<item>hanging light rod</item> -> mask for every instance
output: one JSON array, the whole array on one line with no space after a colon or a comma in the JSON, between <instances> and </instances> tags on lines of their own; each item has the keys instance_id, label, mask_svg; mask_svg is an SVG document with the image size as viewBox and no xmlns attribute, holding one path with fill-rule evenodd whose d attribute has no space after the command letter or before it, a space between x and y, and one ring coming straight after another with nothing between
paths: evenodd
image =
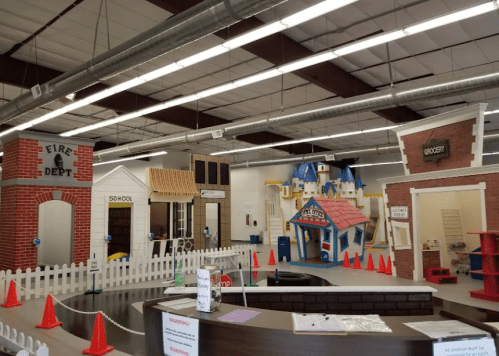
<instances>
[{"instance_id":1,"label":"hanging light rod","mask_svg":"<svg viewBox=\"0 0 499 356\"><path fill-rule=\"evenodd\" d=\"M307 138L288 141L284 141L276 143L262 145L245 148L231 150L211 153L211 156L237 153L250 151L287 145L291 145L321 140L331 139L350 136L358 135L368 133L381 131L392 130L399 125L395 125L393 126L383 127L377 128L343 133L339 134Z\"/></svg>"},{"instance_id":2,"label":"hanging light rod","mask_svg":"<svg viewBox=\"0 0 499 356\"><path fill-rule=\"evenodd\" d=\"M62 133L61 136L68 137L131 119L179 105L194 101L268 79L301 69L382 44L386 43L455 22L490 12L499 9L498 1L496 0L484 4L460 10L441 16L436 17L378 35L350 44L329 50L274 68L240 79L204 90L182 97L166 101L153 106L111 119L102 121L98 123Z\"/></svg>"},{"instance_id":3,"label":"hanging light rod","mask_svg":"<svg viewBox=\"0 0 499 356\"><path fill-rule=\"evenodd\" d=\"M373 166L386 165L401 164L404 162L402 161L396 161L392 162L388 162L372 163L359 164L349 165L350 168L370 167Z\"/></svg>"},{"instance_id":4,"label":"hanging light rod","mask_svg":"<svg viewBox=\"0 0 499 356\"><path fill-rule=\"evenodd\" d=\"M94 163L93 166L97 166L102 165L116 163L126 161L134 160L151 157L165 155L168 153L165 151L160 151L158 152L157 152L146 154L139 155L120 159L102 162Z\"/></svg>"},{"instance_id":5,"label":"hanging light rod","mask_svg":"<svg viewBox=\"0 0 499 356\"><path fill-rule=\"evenodd\" d=\"M38 118L0 133L0 137L14 131L23 130L103 99L123 91L143 84L209 59L265 37L295 26L321 16L325 14L358 1L359 0L326 0L311 7L277 21L263 25L253 30L226 41L221 44L191 56L175 62L125 82L96 93L90 96L51 112ZM124 121L141 115L122 115ZM159 109L150 111L146 110L139 111L142 115L163 109ZM190 101L190 100L184 102L180 99L174 106Z\"/></svg>"}]
</instances>

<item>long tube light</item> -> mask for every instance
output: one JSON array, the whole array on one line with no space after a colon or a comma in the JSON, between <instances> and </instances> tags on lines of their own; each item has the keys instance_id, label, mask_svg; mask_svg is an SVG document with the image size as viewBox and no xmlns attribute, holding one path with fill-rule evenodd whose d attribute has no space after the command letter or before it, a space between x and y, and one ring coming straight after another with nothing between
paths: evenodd
<instances>
[{"instance_id":1,"label":"long tube light","mask_svg":"<svg viewBox=\"0 0 499 356\"><path fill-rule=\"evenodd\" d=\"M250 147L225 151L211 153L212 156L219 155L237 153L250 151L287 145L290 145L315 141L321 140L338 138L343 137L356 135L375 132L381 131L392 130L399 125L393 125L395 126L381 127L372 129L362 130L338 134L316 137L287 141L277 142L279 143L268 144Z\"/></svg>"},{"instance_id":2,"label":"long tube light","mask_svg":"<svg viewBox=\"0 0 499 356\"><path fill-rule=\"evenodd\" d=\"M469 8L453 12L442 16L436 17L402 28L394 30L375 36L350 44L342 46L333 50L329 50L268 70L237 80L217 86L192 94L188 96L164 102L153 107L157 111L180 104L173 102L179 100L183 103L195 101L208 96L212 93L217 94L284 74L293 71L330 60L392 41L409 36L468 18L476 16L499 9L498 1L496 0L490 2ZM140 110L132 113L109 120L103 121L98 124L90 125L62 133L61 135L66 137L75 135L101 127L110 125L140 116Z\"/></svg>"},{"instance_id":3,"label":"long tube light","mask_svg":"<svg viewBox=\"0 0 499 356\"><path fill-rule=\"evenodd\" d=\"M135 160L145 158L158 156L167 154L167 152L165 151L161 151L157 152L146 154L129 157L124 158L115 160L102 162L92 164L94 165L92 166L97 166L102 165L116 163L126 161Z\"/></svg>"},{"instance_id":4,"label":"long tube light","mask_svg":"<svg viewBox=\"0 0 499 356\"><path fill-rule=\"evenodd\" d=\"M392 162L388 162L372 163L359 164L349 165L350 168L369 167L374 166L384 165L401 164L404 162L402 161L396 161Z\"/></svg>"},{"instance_id":5,"label":"long tube light","mask_svg":"<svg viewBox=\"0 0 499 356\"><path fill-rule=\"evenodd\" d=\"M166 75L173 73L179 70L209 59L265 37L295 26L318 17L335 10L358 1L359 0L326 0L304 10L277 21L263 25L253 30L236 37L216 46L186 58L170 64L145 74L92 95L88 97L53 111L36 119L15 127L4 132L0 133L0 137L14 131L24 130L25 129L85 106L120 92L143 84Z\"/></svg>"}]
</instances>

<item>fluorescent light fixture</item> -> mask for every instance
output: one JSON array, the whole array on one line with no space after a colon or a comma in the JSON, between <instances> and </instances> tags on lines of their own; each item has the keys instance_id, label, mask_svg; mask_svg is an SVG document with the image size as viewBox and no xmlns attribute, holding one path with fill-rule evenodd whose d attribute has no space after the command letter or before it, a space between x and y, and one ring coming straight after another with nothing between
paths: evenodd
<instances>
[{"instance_id":1,"label":"fluorescent light fixture","mask_svg":"<svg viewBox=\"0 0 499 356\"><path fill-rule=\"evenodd\" d=\"M375 151L378 149L374 148L371 148L367 149L362 149L358 150L346 151L336 153L336 155L341 155L361 153L366 152Z\"/></svg>"},{"instance_id":2,"label":"fluorescent light fixture","mask_svg":"<svg viewBox=\"0 0 499 356\"><path fill-rule=\"evenodd\" d=\"M183 68L184 67L179 66L176 62L170 64L153 71L140 76L139 78L145 82L148 82L177 71Z\"/></svg>"},{"instance_id":3,"label":"fluorescent light fixture","mask_svg":"<svg viewBox=\"0 0 499 356\"><path fill-rule=\"evenodd\" d=\"M234 81L233 83L236 87L240 87L248 85L274 77L284 74L282 72L277 69L272 69L267 71L266 71L241 79Z\"/></svg>"},{"instance_id":4,"label":"fluorescent light fixture","mask_svg":"<svg viewBox=\"0 0 499 356\"><path fill-rule=\"evenodd\" d=\"M204 90L195 94L195 96L199 99L211 96L237 88L237 86L233 83L229 83L223 85Z\"/></svg>"},{"instance_id":5,"label":"fluorescent light fixture","mask_svg":"<svg viewBox=\"0 0 499 356\"><path fill-rule=\"evenodd\" d=\"M4 155L4 152L0 152L0 157Z\"/></svg>"},{"instance_id":6,"label":"fluorescent light fixture","mask_svg":"<svg viewBox=\"0 0 499 356\"><path fill-rule=\"evenodd\" d=\"M107 89L100 92L97 92L97 93L83 99L84 102L88 102L89 104L103 99L107 97L111 96L115 94L111 89Z\"/></svg>"},{"instance_id":7,"label":"fluorescent light fixture","mask_svg":"<svg viewBox=\"0 0 499 356\"><path fill-rule=\"evenodd\" d=\"M447 15L436 17L432 19L424 21L418 24L405 28L404 31L409 35L410 35L422 32L442 26L460 21L466 19L487 13L493 11L498 10L499 7L496 1L486 3L466 9L454 12Z\"/></svg>"},{"instance_id":8,"label":"fluorescent light fixture","mask_svg":"<svg viewBox=\"0 0 499 356\"><path fill-rule=\"evenodd\" d=\"M286 17L280 21L288 27L293 27L300 24L308 21L338 9L345 6L353 3L358 0L346 0L342 1L336 0L327 0L310 7L296 14Z\"/></svg>"},{"instance_id":9,"label":"fluorescent light fixture","mask_svg":"<svg viewBox=\"0 0 499 356\"><path fill-rule=\"evenodd\" d=\"M394 162L388 162L372 163L360 164L352 165L348 166L351 168L368 167L374 166L385 165L401 164L404 162L402 161L396 161Z\"/></svg>"},{"instance_id":10,"label":"fluorescent light fixture","mask_svg":"<svg viewBox=\"0 0 499 356\"><path fill-rule=\"evenodd\" d=\"M276 33L288 28L282 21L277 21L272 23L261 26L249 32L236 37L227 41L222 44L227 50L231 50L265 37Z\"/></svg>"},{"instance_id":11,"label":"fluorescent light fixture","mask_svg":"<svg viewBox=\"0 0 499 356\"><path fill-rule=\"evenodd\" d=\"M146 82L140 77L136 77L136 78L130 80L112 87L108 89L114 93L118 93L120 92L142 84Z\"/></svg>"},{"instance_id":12,"label":"fluorescent light fixture","mask_svg":"<svg viewBox=\"0 0 499 356\"><path fill-rule=\"evenodd\" d=\"M276 143L257 146L220 152L214 152L209 155L217 155L237 153L256 150L265 148L282 146L286 145L290 145L315 141L349 136L372 132L391 130L399 126L397 124L393 126L389 126L366 130L362 130L327 136L322 136L300 139L288 141L284 141ZM369 149L353 151L336 153L338 155L350 153L354 153L377 150L373 148Z\"/></svg>"},{"instance_id":13,"label":"fluorescent light fixture","mask_svg":"<svg viewBox=\"0 0 499 356\"><path fill-rule=\"evenodd\" d=\"M97 166L102 165L116 163L120 162L133 160L145 158L149 157L153 157L167 154L167 152L165 151L161 151L157 152L146 154L135 156L119 159L110 161L95 163L94 162L93 166Z\"/></svg>"},{"instance_id":14,"label":"fluorescent light fixture","mask_svg":"<svg viewBox=\"0 0 499 356\"><path fill-rule=\"evenodd\" d=\"M499 113L499 108L498 110L488 111L484 112L484 115L489 115Z\"/></svg>"},{"instance_id":15,"label":"fluorescent light fixture","mask_svg":"<svg viewBox=\"0 0 499 356\"><path fill-rule=\"evenodd\" d=\"M283 73L286 73L298 70L307 67L320 63L331 60L338 57L338 55L332 51L326 51L326 52L311 56L306 58L302 60L295 61L289 64L279 67L278 70Z\"/></svg>"},{"instance_id":16,"label":"fluorescent light fixture","mask_svg":"<svg viewBox=\"0 0 499 356\"><path fill-rule=\"evenodd\" d=\"M190 95L186 96L174 99L163 103L163 109L170 108L168 107L172 107L186 103L198 100L198 97L195 95Z\"/></svg>"},{"instance_id":17,"label":"fluorescent light fixture","mask_svg":"<svg viewBox=\"0 0 499 356\"><path fill-rule=\"evenodd\" d=\"M487 153L484 153L481 155L485 156L494 155L498 155L499 153L499 152L491 152Z\"/></svg>"},{"instance_id":18,"label":"fluorescent light fixture","mask_svg":"<svg viewBox=\"0 0 499 356\"><path fill-rule=\"evenodd\" d=\"M191 56L179 61L177 61L177 65L183 68L196 64L203 61L214 57L229 51L230 50L222 45L218 45L209 49Z\"/></svg>"}]
</instances>

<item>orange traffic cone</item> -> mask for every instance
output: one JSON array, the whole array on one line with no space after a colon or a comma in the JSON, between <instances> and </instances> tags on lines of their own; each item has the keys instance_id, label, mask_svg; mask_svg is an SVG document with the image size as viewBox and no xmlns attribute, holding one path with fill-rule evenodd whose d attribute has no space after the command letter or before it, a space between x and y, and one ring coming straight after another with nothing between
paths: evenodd
<instances>
[{"instance_id":1,"label":"orange traffic cone","mask_svg":"<svg viewBox=\"0 0 499 356\"><path fill-rule=\"evenodd\" d=\"M276 265L276 262L275 261L273 249L271 249L271 251L269 259L268 265Z\"/></svg>"},{"instance_id":2,"label":"orange traffic cone","mask_svg":"<svg viewBox=\"0 0 499 356\"><path fill-rule=\"evenodd\" d=\"M14 281L11 280L10 283L7 298L5 303L0 306L5 307L7 307L5 308L12 307L22 305L17 299L17 295L16 288Z\"/></svg>"},{"instance_id":3,"label":"orange traffic cone","mask_svg":"<svg viewBox=\"0 0 499 356\"><path fill-rule=\"evenodd\" d=\"M260 267L258 263L256 251L254 251L253 258L253 268L258 268Z\"/></svg>"},{"instance_id":4,"label":"orange traffic cone","mask_svg":"<svg viewBox=\"0 0 499 356\"><path fill-rule=\"evenodd\" d=\"M388 275L392 275L392 271L391 260L390 256L388 256L386 268L386 272L384 272Z\"/></svg>"},{"instance_id":5,"label":"orange traffic cone","mask_svg":"<svg viewBox=\"0 0 499 356\"><path fill-rule=\"evenodd\" d=\"M344 259L342 267L349 268L351 267L351 265L349 261L349 258L348 253L346 250L344 257Z\"/></svg>"},{"instance_id":6,"label":"orange traffic cone","mask_svg":"<svg viewBox=\"0 0 499 356\"><path fill-rule=\"evenodd\" d=\"M383 255L380 255L379 266L379 268L377 272L380 273L384 273L386 272L386 268L384 260Z\"/></svg>"},{"instance_id":7,"label":"orange traffic cone","mask_svg":"<svg viewBox=\"0 0 499 356\"><path fill-rule=\"evenodd\" d=\"M354 264L353 268L356 269L362 269L362 266L361 268L359 257L357 251L355 254Z\"/></svg>"},{"instance_id":8,"label":"orange traffic cone","mask_svg":"<svg viewBox=\"0 0 499 356\"><path fill-rule=\"evenodd\" d=\"M35 326L38 328L43 328L47 329L54 328L54 327L62 325L63 323L57 321L54 309L52 298L51 294L47 295L47 296L45 308L42 323Z\"/></svg>"},{"instance_id":9,"label":"orange traffic cone","mask_svg":"<svg viewBox=\"0 0 499 356\"><path fill-rule=\"evenodd\" d=\"M93 334L91 342L90 348L83 350L83 354L93 355L98 356L102 355L114 349L114 346L108 346L107 344L104 326L102 315L102 313L98 313L95 320Z\"/></svg>"},{"instance_id":10,"label":"orange traffic cone","mask_svg":"<svg viewBox=\"0 0 499 356\"><path fill-rule=\"evenodd\" d=\"M366 270L372 271L376 270L375 269L373 261L372 256L370 253L368 259L368 264Z\"/></svg>"}]
</instances>

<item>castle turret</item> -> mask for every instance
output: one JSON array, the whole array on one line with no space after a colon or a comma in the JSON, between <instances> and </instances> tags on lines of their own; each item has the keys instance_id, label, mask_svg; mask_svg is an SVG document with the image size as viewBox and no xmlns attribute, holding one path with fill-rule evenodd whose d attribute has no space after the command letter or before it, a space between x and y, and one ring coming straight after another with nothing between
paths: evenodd
<instances>
[{"instance_id":1,"label":"castle turret","mask_svg":"<svg viewBox=\"0 0 499 356\"><path fill-rule=\"evenodd\" d=\"M304 187L303 199L308 199L312 197L313 196L317 196L317 176L315 172L315 170L309 169L308 168L304 181L305 186Z\"/></svg>"},{"instance_id":2,"label":"castle turret","mask_svg":"<svg viewBox=\"0 0 499 356\"><path fill-rule=\"evenodd\" d=\"M281 192L282 194L282 198L289 199L292 197L292 188L290 183L286 180L284 184L283 184L281 188L282 188Z\"/></svg>"},{"instance_id":3,"label":"castle turret","mask_svg":"<svg viewBox=\"0 0 499 356\"><path fill-rule=\"evenodd\" d=\"M350 167L347 166L343 171L343 175L341 179L342 183L341 184L341 193L340 191L341 198L357 198L356 194L355 193L355 179L351 171Z\"/></svg>"},{"instance_id":4,"label":"castle turret","mask_svg":"<svg viewBox=\"0 0 499 356\"><path fill-rule=\"evenodd\" d=\"M329 182L330 178L330 173L328 165L322 162L318 162L318 166L317 171L318 177L319 193L324 194L324 189L327 182Z\"/></svg>"},{"instance_id":5,"label":"castle turret","mask_svg":"<svg viewBox=\"0 0 499 356\"><path fill-rule=\"evenodd\" d=\"M358 207L366 205L364 203L364 201L363 184L361 180L360 176L358 176L355 183L355 186L357 198L357 205Z\"/></svg>"},{"instance_id":6,"label":"castle turret","mask_svg":"<svg viewBox=\"0 0 499 356\"><path fill-rule=\"evenodd\" d=\"M324 189L324 193L322 196L327 198L332 199L336 198L337 191L334 186L332 182L327 182L325 185Z\"/></svg>"},{"instance_id":7,"label":"castle turret","mask_svg":"<svg viewBox=\"0 0 499 356\"><path fill-rule=\"evenodd\" d=\"M292 192L295 193L299 192L300 190L300 184L299 171L295 168L293 172L292 181Z\"/></svg>"}]
</instances>

